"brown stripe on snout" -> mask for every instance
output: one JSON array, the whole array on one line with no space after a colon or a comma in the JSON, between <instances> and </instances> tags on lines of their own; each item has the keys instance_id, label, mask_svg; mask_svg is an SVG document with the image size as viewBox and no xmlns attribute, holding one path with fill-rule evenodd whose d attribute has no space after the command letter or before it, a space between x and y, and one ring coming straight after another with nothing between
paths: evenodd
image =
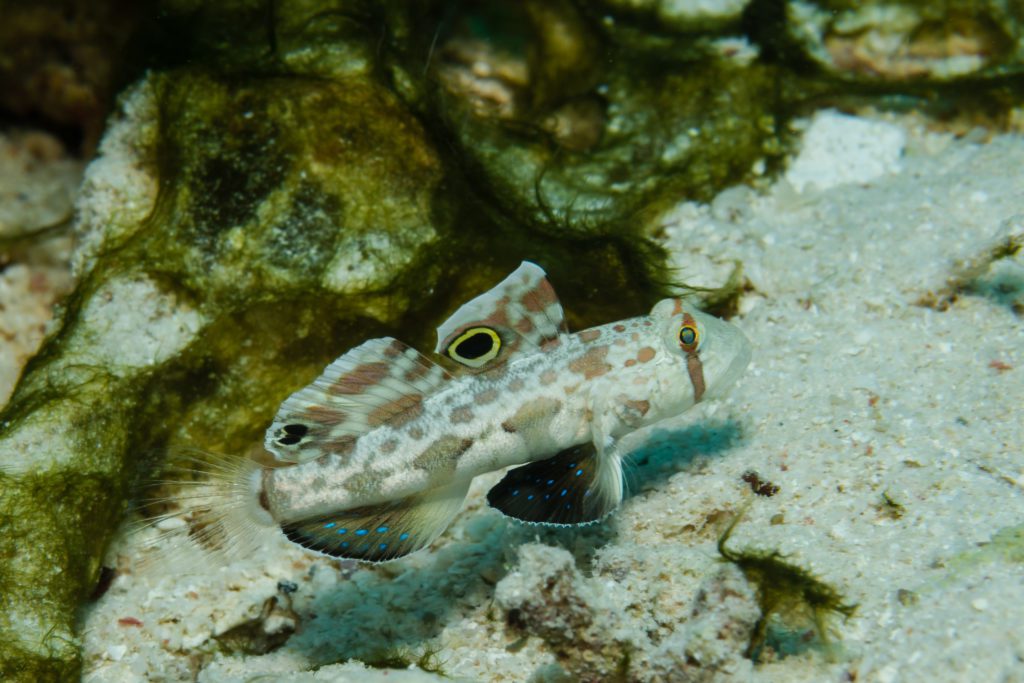
<instances>
[{"instance_id":1,"label":"brown stripe on snout","mask_svg":"<svg viewBox=\"0 0 1024 683\"><path fill-rule=\"evenodd\" d=\"M699 351L687 351L687 368L694 391L694 399L695 403L700 401L706 390L702 361L698 355ZM688 312L683 312L683 324L692 326L696 328L697 324L692 315ZM676 299L676 309L682 313L681 300Z\"/></svg>"},{"instance_id":2,"label":"brown stripe on snout","mask_svg":"<svg viewBox=\"0 0 1024 683\"><path fill-rule=\"evenodd\" d=\"M687 367L694 393L694 399L695 403L700 401L706 389L702 363L697 353L692 352L687 354Z\"/></svg>"}]
</instances>

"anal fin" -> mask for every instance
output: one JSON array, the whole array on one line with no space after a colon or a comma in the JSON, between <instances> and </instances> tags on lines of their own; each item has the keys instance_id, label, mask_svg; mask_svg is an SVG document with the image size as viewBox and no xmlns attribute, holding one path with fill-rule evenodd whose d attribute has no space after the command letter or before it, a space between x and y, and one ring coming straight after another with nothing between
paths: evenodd
<instances>
[{"instance_id":1,"label":"anal fin","mask_svg":"<svg viewBox=\"0 0 1024 683\"><path fill-rule=\"evenodd\" d=\"M503 479L487 493L488 504L508 516L527 523L555 525L577 525L597 522L614 510L621 501L623 493L623 481L620 458L610 455L599 457L593 444L588 443L563 450L551 458L533 462L509 470Z\"/></svg>"},{"instance_id":2,"label":"anal fin","mask_svg":"<svg viewBox=\"0 0 1024 683\"><path fill-rule=\"evenodd\" d=\"M467 493L470 481L457 482L394 501L344 510L301 520L282 524L282 530L290 540L309 549L336 557L371 562L383 562L398 559L426 547L444 531L460 509Z\"/></svg>"}]
</instances>

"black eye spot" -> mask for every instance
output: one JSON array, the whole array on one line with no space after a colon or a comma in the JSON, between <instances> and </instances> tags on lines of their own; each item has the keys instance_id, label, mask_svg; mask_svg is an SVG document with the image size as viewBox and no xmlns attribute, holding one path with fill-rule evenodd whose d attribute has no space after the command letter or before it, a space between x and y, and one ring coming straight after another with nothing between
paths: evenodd
<instances>
[{"instance_id":1,"label":"black eye spot","mask_svg":"<svg viewBox=\"0 0 1024 683\"><path fill-rule=\"evenodd\" d=\"M308 426L304 424L291 424L285 425L282 429L286 435L301 437L306 435L308 431Z\"/></svg>"},{"instance_id":2,"label":"black eye spot","mask_svg":"<svg viewBox=\"0 0 1024 683\"><path fill-rule=\"evenodd\" d=\"M299 443L302 439L301 437L293 435L286 435L277 439L277 443L281 445L293 445Z\"/></svg>"},{"instance_id":3,"label":"black eye spot","mask_svg":"<svg viewBox=\"0 0 1024 683\"><path fill-rule=\"evenodd\" d=\"M472 368L480 368L498 356L502 343L501 339L496 331L488 327L479 326L467 329L460 335L451 341L446 349L446 354L453 359Z\"/></svg>"},{"instance_id":4,"label":"black eye spot","mask_svg":"<svg viewBox=\"0 0 1024 683\"><path fill-rule=\"evenodd\" d=\"M477 359L485 355L491 351L494 345L494 340L492 336L483 332L478 332L457 344L454 350L460 357L472 360Z\"/></svg>"}]
</instances>

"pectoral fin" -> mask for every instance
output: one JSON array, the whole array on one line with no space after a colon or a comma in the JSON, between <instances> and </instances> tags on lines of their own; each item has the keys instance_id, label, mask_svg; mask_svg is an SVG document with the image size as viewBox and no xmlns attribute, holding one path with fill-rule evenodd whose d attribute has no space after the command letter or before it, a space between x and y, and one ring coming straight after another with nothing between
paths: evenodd
<instances>
[{"instance_id":1,"label":"pectoral fin","mask_svg":"<svg viewBox=\"0 0 1024 683\"><path fill-rule=\"evenodd\" d=\"M487 499L490 505L510 517L529 523L556 525L577 525L597 522L614 510L620 503L623 493L623 480L620 459L614 455L598 456L593 444L585 444L567 449L548 459L534 462L509 470L501 481L488 492Z\"/></svg>"},{"instance_id":2,"label":"pectoral fin","mask_svg":"<svg viewBox=\"0 0 1024 683\"><path fill-rule=\"evenodd\" d=\"M304 547L332 556L371 562L382 562L400 558L426 547L445 530L461 507L468 489L469 481L460 481L413 496L377 505L365 506L283 524L281 528L290 540Z\"/></svg>"}]
</instances>

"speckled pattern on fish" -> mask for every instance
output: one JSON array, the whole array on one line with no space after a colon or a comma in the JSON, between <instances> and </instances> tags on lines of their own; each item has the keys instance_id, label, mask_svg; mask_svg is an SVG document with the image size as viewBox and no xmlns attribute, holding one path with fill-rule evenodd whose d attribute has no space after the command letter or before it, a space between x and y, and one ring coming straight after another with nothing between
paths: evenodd
<instances>
[{"instance_id":1,"label":"speckled pattern on fish","mask_svg":"<svg viewBox=\"0 0 1024 683\"><path fill-rule=\"evenodd\" d=\"M570 334L566 328L562 308L541 267L526 262L491 290L464 305L439 327L436 351L447 360L438 363L393 338L371 339L333 362L317 380L285 400L267 434L265 444L276 465L249 472L248 491L259 504L247 506L265 523L279 525L293 542L330 555L372 561L392 560L425 547L444 530L461 506L473 477L515 465L488 494L488 502L506 515L533 524L583 524L598 521L617 507L623 496L621 436L681 412L730 386L749 362L749 343L737 328L670 298L656 304L649 315L616 322Z\"/></svg>"}]
</instances>

